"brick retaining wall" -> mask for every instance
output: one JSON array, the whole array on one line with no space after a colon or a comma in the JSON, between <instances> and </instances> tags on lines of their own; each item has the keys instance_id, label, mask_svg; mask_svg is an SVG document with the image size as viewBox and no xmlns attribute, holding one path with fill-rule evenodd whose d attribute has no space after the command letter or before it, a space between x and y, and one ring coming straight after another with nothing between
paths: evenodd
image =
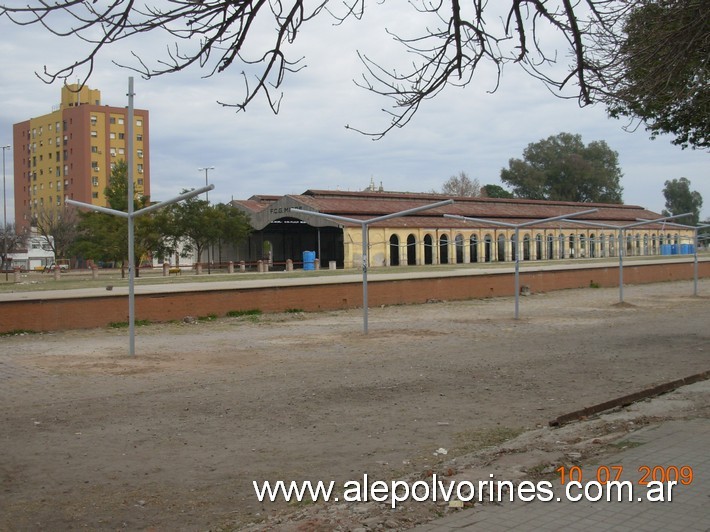
<instances>
[{"instance_id":1,"label":"brick retaining wall","mask_svg":"<svg viewBox=\"0 0 710 532\"><path fill-rule=\"evenodd\" d=\"M362 307L362 286L360 282L344 282L335 284L320 284L256 288L210 289L208 283L202 291L152 294L137 294L135 298L136 319L154 322L181 320L186 316L224 316L227 312L258 309L265 313L299 309L307 312ZM27 300L0 302L0 333L16 330L45 331L103 327L113 322L128 322L127 296L108 295L100 297ZM493 274L379 281L370 278L368 294L370 306L423 303L429 300L460 300L514 295L514 273L507 271ZM520 272L520 284L529 286L532 293L573 288L589 287L591 282L604 288L618 286L619 271L617 266ZM693 280L693 264L688 262L624 266L624 285L680 280ZM699 277L710 277L710 262L700 262ZM688 295L692 295L692 286L688 286Z\"/></svg>"}]
</instances>

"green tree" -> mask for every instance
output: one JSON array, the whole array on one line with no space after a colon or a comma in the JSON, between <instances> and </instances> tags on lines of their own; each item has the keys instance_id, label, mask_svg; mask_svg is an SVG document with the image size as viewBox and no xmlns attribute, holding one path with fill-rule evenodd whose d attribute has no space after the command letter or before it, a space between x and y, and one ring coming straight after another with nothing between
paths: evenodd
<instances>
[{"instance_id":1,"label":"green tree","mask_svg":"<svg viewBox=\"0 0 710 532\"><path fill-rule=\"evenodd\" d=\"M513 194L505 189L499 185L493 184L487 184L482 187L482 196L492 198L514 198Z\"/></svg>"},{"instance_id":2,"label":"green tree","mask_svg":"<svg viewBox=\"0 0 710 532\"><path fill-rule=\"evenodd\" d=\"M503 183L511 187L515 197L531 199L583 202L622 203L622 189L620 181L622 175L618 162L618 154L609 148L605 141L594 141L585 146L580 135L561 133L538 142L529 144L523 153L523 159L509 159L509 169L502 169L501 176Z\"/></svg>"},{"instance_id":3,"label":"green tree","mask_svg":"<svg viewBox=\"0 0 710 532\"><path fill-rule=\"evenodd\" d=\"M72 248L73 252L88 259L109 262L120 262L122 266L122 275L125 276L125 267L128 256L128 223L126 218L108 214L91 211L79 213L78 236ZM149 214L135 218L134 229L134 249L136 278L140 273L139 267L142 258L164 248L162 228L155 219L153 213ZM108 206L116 211L127 212L128 204L128 169L125 161L119 161L112 170L108 186L105 190ZM148 197L135 197L133 208L137 210L149 204Z\"/></svg>"},{"instance_id":4,"label":"green tree","mask_svg":"<svg viewBox=\"0 0 710 532\"><path fill-rule=\"evenodd\" d=\"M710 148L710 3L705 0L657 0L639 2L625 22L623 40L614 42L606 56L609 62L607 86L603 98L612 117L628 117L641 120L654 138L663 133L674 135L673 143L682 147Z\"/></svg>"},{"instance_id":5,"label":"green tree","mask_svg":"<svg viewBox=\"0 0 710 532\"><path fill-rule=\"evenodd\" d=\"M666 209L663 212L664 216L668 216L686 213L692 213L692 217L679 220L680 223L692 225L698 225L700 218L700 213L703 202L700 192L690 190L690 182L685 176L679 179L667 180L664 184L663 194L665 198L665 205Z\"/></svg>"}]
</instances>

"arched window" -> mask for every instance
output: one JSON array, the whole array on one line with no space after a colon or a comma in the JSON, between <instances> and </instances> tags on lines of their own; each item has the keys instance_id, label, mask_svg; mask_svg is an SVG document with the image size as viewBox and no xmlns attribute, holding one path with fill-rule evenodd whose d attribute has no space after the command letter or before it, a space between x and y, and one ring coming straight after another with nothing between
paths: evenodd
<instances>
[{"instance_id":1,"label":"arched window","mask_svg":"<svg viewBox=\"0 0 710 532\"><path fill-rule=\"evenodd\" d=\"M464 262L464 240L462 234L457 234L455 237L455 263L459 264Z\"/></svg>"},{"instance_id":2,"label":"arched window","mask_svg":"<svg viewBox=\"0 0 710 532\"><path fill-rule=\"evenodd\" d=\"M490 234L486 234L484 238L484 262L492 262L492 238Z\"/></svg>"},{"instance_id":3,"label":"arched window","mask_svg":"<svg viewBox=\"0 0 710 532\"><path fill-rule=\"evenodd\" d=\"M606 254L606 237L603 233L599 235L600 256L605 258Z\"/></svg>"},{"instance_id":4,"label":"arched window","mask_svg":"<svg viewBox=\"0 0 710 532\"><path fill-rule=\"evenodd\" d=\"M609 256L612 257L616 256L616 239L613 233L609 236Z\"/></svg>"},{"instance_id":5,"label":"arched window","mask_svg":"<svg viewBox=\"0 0 710 532\"><path fill-rule=\"evenodd\" d=\"M442 234L439 239L439 264L449 264L449 242L447 234Z\"/></svg>"},{"instance_id":6,"label":"arched window","mask_svg":"<svg viewBox=\"0 0 710 532\"><path fill-rule=\"evenodd\" d=\"M547 251L546 258L551 261L554 257L554 236L552 235L547 235Z\"/></svg>"},{"instance_id":7,"label":"arched window","mask_svg":"<svg viewBox=\"0 0 710 532\"><path fill-rule=\"evenodd\" d=\"M473 264L473 262L478 262L478 240L476 235L471 235L469 242L470 250L469 249L470 255L470 260Z\"/></svg>"},{"instance_id":8,"label":"arched window","mask_svg":"<svg viewBox=\"0 0 710 532\"><path fill-rule=\"evenodd\" d=\"M389 264L392 266L399 266L400 262L399 255L399 238L396 234L392 234L389 240Z\"/></svg>"},{"instance_id":9,"label":"arched window","mask_svg":"<svg viewBox=\"0 0 710 532\"><path fill-rule=\"evenodd\" d=\"M575 238L574 234L570 234L569 239L569 257L574 259L575 255Z\"/></svg>"},{"instance_id":10,"label":"arched window","mask_svg":"<svg viewBox=\"0 0 710 532\"><path fill-rule=\"evenodd\" d=\"M645 255L649 255L649 238L648 234L644 234L643 239L643 254Z\"/></svg>"},{"instance_id":11,"label":"arched window","mask_svg":"<svg viewBox=\"0 0 710 532\"><path fill-rule=\"evenodd\" d=\"M409 234L407 238L407 265L417 265L417 257L416 238L413 234Z\"/></svg>"},{"instance_id":12,"label":"arched window","mask_svg":"<svg viewBox=\"0 0 710 532\"><path fill-rule=\"evenodd\" d=\"M560 234L558 238L558 250L560 260L565 258L565 238L563 234Z\"/></svg>"}]
</instances>

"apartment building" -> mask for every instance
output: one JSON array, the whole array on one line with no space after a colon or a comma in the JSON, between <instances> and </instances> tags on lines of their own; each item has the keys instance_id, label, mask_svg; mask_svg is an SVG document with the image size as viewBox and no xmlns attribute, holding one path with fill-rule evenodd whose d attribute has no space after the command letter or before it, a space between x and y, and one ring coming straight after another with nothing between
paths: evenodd
<instances>
[{"instance_id":1,"label":"apartment building","mask_svg":"<svg viewBox=\"0 0 710 532\"><path fill-rule=\"evenodd\" d=\"M109 182L112 168L120 160L128 161L127 108L102 105L100 90L74 84L62 87L60 105L47 114L18 123L13 126L14 183L15 221L18 230L33 225L41 214L61 211L67 199L106 206L105 189ZM150 196L149 111L134 109L133 170L135 193Z\"/></svg>"}]
</instances>

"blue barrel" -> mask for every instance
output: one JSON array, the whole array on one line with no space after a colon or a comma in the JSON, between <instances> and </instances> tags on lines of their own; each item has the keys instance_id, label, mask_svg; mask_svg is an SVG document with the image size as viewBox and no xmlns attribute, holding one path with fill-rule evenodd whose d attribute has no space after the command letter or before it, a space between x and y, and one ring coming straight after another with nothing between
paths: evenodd
<instances>
[{"instance_id":1,"label":"blue barrel","mask_svg":"<svg viewBox=\"0 0 710 532\"><path fill-rule=\"evenodd\" d=\"M664 244L662 245L661 246L661 255L671 255L672 253L672 246L669 244Z\"/></svg>"},{"instance_id":2,"label":"blue barrel","mask_svg":"<svg viewBox=\"0 0 710 532\"><path fill-rule=\"evenodd\" d=\"M675 255L679 254L680 248L680 246L676 244L672 244L671 247L671 254L673 255Z\"/></svg>"},{"instance_id":3,"label":"blue barrel","mask_svg":"<svg viewBox=\"0 0 710 532\"><path fill-rule=\"evenodd\" d=\"M680 254L692 254L693 252L693 246L690 244L681 244L680 247Z\"/></svg>"},{"instance_id":4,"label":"blue barrel","mask_svg":"<svg viewBox=\"0 0 710 532\"><path fill-rule=\"evenodd\" d=\"M303 270L315 270L315 265L316 251L303 251Z\"/></svg>"}]
</instances>

